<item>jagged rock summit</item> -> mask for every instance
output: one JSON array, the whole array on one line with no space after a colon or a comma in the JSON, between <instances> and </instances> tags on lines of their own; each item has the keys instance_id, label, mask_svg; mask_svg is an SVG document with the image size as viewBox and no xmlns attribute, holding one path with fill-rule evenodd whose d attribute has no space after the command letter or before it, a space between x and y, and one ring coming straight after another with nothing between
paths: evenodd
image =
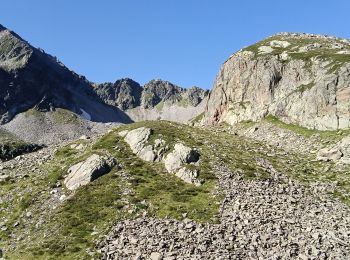
<instances>
[{"instance_id":1,"label":"jagged rock summit","mask_svg":"<svg viewBox=\"0 0 350 260\"><path fill-rule=\"evenodd\" d=\"M132 120L137 121L162 119L174 121L186 122L202 113L206 104L209 91L196 87L192 87L188 89L182 88L168 81L157 79L151 80L142 87L140 84L130 79L126 78L117 81L113 83L94 84L94 89L98 96L106 103L117 107L124 111Z\"/></svg>"},{"instance_id":2,"label":"jagged rock summit","mask_svg":"<svg viewBox=\"0 0 350 260\"><path fill-rule=\"evenodd\" d=\"M280 33L241 50L234 54L223 64L214 84L206 109L204 121L208 124L215 124L221 122L232 124L240 121L249 120L257 121L269 115L277 117L285 122L296 124L309 128L324 130L342 129L350 127L350 40L321 35L298 33Z\"/></svg>"}]
</instances>

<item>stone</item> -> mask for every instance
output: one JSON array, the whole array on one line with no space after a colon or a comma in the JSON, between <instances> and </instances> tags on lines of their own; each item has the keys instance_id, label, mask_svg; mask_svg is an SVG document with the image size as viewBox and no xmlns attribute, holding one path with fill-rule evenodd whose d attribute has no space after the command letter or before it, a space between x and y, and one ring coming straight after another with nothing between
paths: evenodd
<instances>
[{"instance_id":1,"label":"stone","mask_svg":"<svg viewBox=\"0 0 350 260\"><path fill-rule=\"evenodd\" d=\"M152 252L150 256L150 259L153 260L161 260L161 254L158 252Z\"/></svg>"},{"instance_id":2,"label":"stone","mask_svg":"<svg viewBox=\"0 0 350 260\"><path fill-rule=\"evenodd\" d=\"M196 185L196 186L200 186L201 184L201 183L198 179L198 171L196 170L187 169L186 167L182 167L181 169L177 171L175 175L181 179L185 182Z\"/></svg>"},{"instance_id":3,"label":"stone","mask_svg":"<svg viewBox=\"0 0 350 260\"><path fill-rule=\"evenodd\" d=\"M319 151L317 155L317 160L324 161L331 161L329 160L335 161L340 159L343 155L341 151L339 149L335 148L330 149L324 148Z\"/></svg>"},{"instance_id":4,"label":"stone","mask_svg":"<svg viewBox=\"0 0 350 260\"><path fill-rule=\"evenodd\" d=\"M266 54L273 52L274 50L272 47L268 46L262 46L257 49L259 49L259 53Z\"/></svg>"},{"instance_id":5,"label":"stone","mask_svg":"<svg viewBox=\"0 0 350 260\"><path fill-rule=\"evenodd\" d=\"M317 160L324 161L334 161L345 164L350 164L350 137L348 136L342 139L337 143L324 148L319 150L317 154Z\"/></svg>"},{"instance_id":6,"label":"stone","mask_svg":"<svg viewBox=\"0 0 350 260\"><path fill-rule=\"evenodd\" d=\"M274 40L270 42L270 46L272 47L285 48L286 48L291 45L288 41L282 41Z\"/></svg>"},{"instance_id":7,"label":"stone","mask_svg":"<svg viewBox=\"0 0 350 260\"><path fill-rule=\"evenodd\" d=\"M180 143L176 143L178 144L175 144L174 149L172 152L167 155L164 161L165 167L166 168L168 172L173 173L179 169L180 169L183 164L187 164L192 162L196 162L198 161L200 156L198 152L197 151L186 146Z\"/></svg>"},{"instance_id":8,"label":"stone","mask_svg":"<svg viewBox=\"0 0 350 260\"><path fill-rule=\"evenodd\" d=\"M167 148L164 140L160 139L156 139L154 145L147 143L152 133L152 129L143 127L129 131L122 131L118 133L120 136L124 137L125 142L127 142L132 150L134 154L135 154L141 159L145 161L151 162L158 161L162 160L164 154L167 150Z\"/></svg>"},{"instance_id":9,"label":"stone","mask_svg":"<svg viewBox=\"0 0 350 260\"><path fill-rule=\"evenodd\" d=\"M11 177L10 176L5 174L6 175L0 175L0 183L4 183L10 180Z\"/></svg>"},{"instance_id":10,"label":"stone","mask_svg":"<svg viewBox=\"0 0 350 260\"><path fill-rule=\"evenodd\" d=\"M75 190L81 186L86 185L91 182L105 174L109 172L117 163L115 159L111 157L102 156L94 154L88 158L84 161L76 164L72 166L68 169L68 176L65 178L64 183L69 190Z\"/></svg>"}]
</instances>

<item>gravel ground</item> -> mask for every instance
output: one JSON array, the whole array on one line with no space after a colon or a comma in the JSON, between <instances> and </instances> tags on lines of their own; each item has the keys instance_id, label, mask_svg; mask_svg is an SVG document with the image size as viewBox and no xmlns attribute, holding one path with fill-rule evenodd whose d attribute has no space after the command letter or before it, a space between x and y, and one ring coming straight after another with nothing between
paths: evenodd
<instances>
[{"instance_id":1,"label":"gravel ground","mask_svg":"<svg viewBox=\"0 0 350 260\"><path fill-rule=\"evenodd\" d=\"M116 123L98 123L85 120L81 118L78 118L71 123L58 123L48 114L44 114L44 116L39 118L34 116L28 116L23 113L18 115L10 122L0 127L15 135L25 141L34 143L50 145L51 144L59 144L63 142L76 139L83 135L92 136L105 132L112 127L120 124Z\"/></svg>"},{"instance_id":2,"label":"gravel ground","mask_svg":"<svg viewBox=\"0 0 350 260\"><path fill-rule=\"evenodd\" d=\"M169 219L164 220L145 217L134 220L128 220L118 223L103 240L98 242L98 249L103 255L102 259L250 259L350 259L350 209L340 202L334 200L326 194L327 187L316 186L310 189L306 189L301 185L282 174L275 171L269 163L261 158L260 163L270 173L271 178L265 181L248 181L243 179L239 173L232 173L222 164L216 165L216 174L219 179L219 189L226 195L221 205L221 215L219 224L199 224L187 219L180 221Z\"/></svg>"}]
</instances>

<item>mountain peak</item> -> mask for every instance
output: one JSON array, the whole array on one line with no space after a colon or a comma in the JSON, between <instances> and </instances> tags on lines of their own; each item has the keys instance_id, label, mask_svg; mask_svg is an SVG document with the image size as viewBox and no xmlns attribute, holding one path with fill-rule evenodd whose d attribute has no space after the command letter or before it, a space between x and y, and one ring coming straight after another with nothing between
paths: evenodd
<instances>
[{"instance_id":1,"label":"mountain peak","mask_svg":"<svg viewBox=\"0 0 350 260\"><path fill-rule=\"evenodd\" d=\"M0 24L0 31L7 30L7 28Z\"/></svg>"}]
</instances>

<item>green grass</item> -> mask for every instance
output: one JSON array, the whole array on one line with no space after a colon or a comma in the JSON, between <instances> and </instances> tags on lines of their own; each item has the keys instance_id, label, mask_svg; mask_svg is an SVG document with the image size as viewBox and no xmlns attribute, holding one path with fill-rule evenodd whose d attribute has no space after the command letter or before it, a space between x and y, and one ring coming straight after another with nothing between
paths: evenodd
<instances>
[{"instance_id":1,"label":"green grass","mask_svg":"<svg viewBox=\"0 0 350 260\"><path fill-rule=\"evenodd\" d=\"M0 217L8 217L13 225L26 210L36 213L33 218L41 216L41 205L50 197L49 192L59 181L62 185L63 178L69 167L93 154L109 154L116 158L122 169L116 167L109 173L89 184L78 189L75 194L47 215L46 222L38 228L34 226L25 227L21 225L16 229L9 230L7 234L19 235L25 230L30 232L30 238L18 241L16 250L9 252L0 239L0 247L5 248L9 259L90 259L86 252L87 248L93 248L96 237L93 232L104 235L114 223L120 220L139 216L146 210L150 216L163 218L167 217L181 219L185 212L189 218L201 223L216 223L221 197L212 195L217 182L212 166L218 163L217 158L224 163L231 171L241 175L248 181L263 181L270 178L269 174L257 164L257 158L263 158L271 162L275 169L299 180L307 186L316 181L326 183L336 181L338 182L334 196L349 204L350 178L348 170L340 171L333 170L332 163L317 162L313 161L315 155L290 153L286 155L283 151L258 142L233 135L224 130L226 126L202 128L196 128L180 124L162 121L147 121L122 126L105 135L94 143L86 142L87 148L81 151L74 150L68 145L58 150L55 155L55 159L42 167L48 171L47 177L39 178L32 176L28 179L2 185L0 189L0 198L12 191L18 194L11 202L4 202L0 206L7 211L0 211ZM201 152L200 176L205 182L199 187L185 183L166 171L162 163L151 163L143 161L133 154L128 146L118 134L119 131L135 129L142 126L153 128L153 132L150 143L159 138L163 138L171 148L178 142L183 142L188 146L197 148ZM315 131L283 123L276 118L268 117L269 122L309 137L315 134ZM242 123L248 126L256 123L248 121ZM324 171L324 166L329 166L332 170ZM328 139L335 133L327 133ZM125 188L131 191L125 194Z\"/></svg>"},{"instance_id":2,"label":"green grass","mask_svg":"<svg viewBox=\"0 0 350 260\"><path fill-rule=\"evenodd\" d=\"M189 106L190 104L189 100L184 98L183 99L182 97L178 103L179 106L181 107L185 107L185 108Z\"/></svg>"},{"instance_id":3,"label":"green grass","mask_svg":"<svg viewBox=\"0 0 350 260\"><path fill-rule=\"evenodd\" d=\"M79 122L79 117L75 114L70 111L63 109L62 109L59 108L54 111L50 112L48 112L48 115L51 116L51 117L55 123L64 124L78 124Z\"/></svg>"},{"instance_id":4,"label":"green grass","mask_svg":"<svg viewBox=\"0 0 350 260\"><path fill-rule=\"evenodd\" d=\"M327 60L331 62L327 67L329 73L337 73L342 66L346 63L350 62L350 54L340 54L336 53L340 50L328 48L332 42L336 42L345 45L346 49L350 50L350 46L343 43L338 40L318 39L303 39L290 37L285 39L283 36L274 36L266 39L243 49L243 51L249 51L253 52L256 59L260 57L268 57L282 54L283 52L287 52L291 60L301 60L305 62L305 68L311 71L312 61L311 63L311 58L317 57L317 58L325 61ZM285 48L273 47L274 51L270 53L265 54L263 53L259 53L259 47L264 46L270 46L270 42L274 40L283 41L287 41L291 44ZM323 45L321 48L312 50L305 52L298 52L298 48L315 43L320 43Z\"/></svg>"},{"instance_id":5,"label":"green grass","mask_svg":"<svg viewBox=\"0 0 350 260\"><path fill-rule=\"evenodd\" d=\"M248 128L252 127L256 125L256 122L255 122L251 120L245 120L238 123L238 124L244 127L244 128Z\"/></svg>"},{"instance_id":6,"label":"green grass","mask_svg":"<svg viewBox=\"0 0 350 260\"><path fill-rule=\"evenodd\" d=\"M155 107L156 108L158 112L162 111L164 106L164 101L162 101L158 103Z\"/></svg>"},{"instance_id":7,"label":"green grass","mask_svg":"<svg viewBox=\"0 0 350 260\"><path fill-rule=\"evenodd\" d=\"M296 133L306 137L317 136L319 136L322 140L330 142L336 142L340 140L350 133L350 129L337 130L331 131L333 130L319 130L306 128L295 124L289 124L282 121L276 117L270 115L264 118L264 120L277 126L284 129L290 130Z\"/></svg>"},{"instance_id":8,"label":"green grass","mask_svg":"<svg viewBox=\"0 0 350 260\"><path fill-rule=\"evenodd\" d=\"M46 117L50 118L54 123L61 124L78 124L79 122L79 116L70 111L65 109L58 108L54 111L44 112L39 111L35 109L30 109L28 110L24 113L25 117L34 117L38 120L45 120Z\"/></svg>"},{"instance_id":9,"label":"green grass","mask_svg":"<svg viewBox=\"0 0 350 260\"><path fill-rule=\"evenodd\" d=\"M203 111L202 113L201 113L190 120L190 123L194 124L199 123L200 123L203 118L204 118L205 114Z\"/></svg>"},{"instance_id":10,"label":"green grass","mask_svg":"<svg viewBox=\"0 0 350 260\"><path fill-rule=\"evenodd\" d=\"M315 83L313 82L312 82L308 84L303 84L298 87L297 87L296 91L302 93L308 90L310 90L314 85L315 87Z\"/></svg>"},{"instance_id":11,"label":"green grass","mask_svg":"<svg viewBox=\"0 0 350 260\"><path fill-rule=\"evenodd\" d=\"M104 136L83 152L75 151L69 145L58 150L55 155L55 160L48 165L44 166L48 169L49 173L45 179L37 187L48 186L54 187L57 182L62 182L68 167L88 157L93 153L103 154L108 153L116 158L122 169L115 168L109 173L86 186L79 188L72 198L66 201L50 214L50 221L46 223L38 230L32 229L37 235L30 241L18 248L12 258L55 259L89 259L86 253L86 249L93 246L94 237L90 234L95 231L102 235L115 222L122 219L135 217L146 209L149 215L162 218L167 217L181 219L184 212L190 218L202 223L217 222L218 206L218 198L212 195L216 181L211 169L206 152L202 151L202 161L200 169L200 177L205 181L203 185L198 187L184 182L172 174L167 173L162 163L149 163L141 160L131 152L130 148L117 133L125 129L131 129L143 126L152 127L155 138L161 137L167 141L170 147L180 140L188 145L200 148L204 145L192 137L192 128L167 122L146 122L124 126ZM127 199L134 210L131 214L125 208L125 199ZM121 195L124 187L128 187L133 191L128 195ZM128 175L130 179L126 180L121 177L122 172ZM38 200L47 198L33 192L33 195L38 196ZM45 239L41 237L50 230Z\"/></svg>"}]
</instances>

